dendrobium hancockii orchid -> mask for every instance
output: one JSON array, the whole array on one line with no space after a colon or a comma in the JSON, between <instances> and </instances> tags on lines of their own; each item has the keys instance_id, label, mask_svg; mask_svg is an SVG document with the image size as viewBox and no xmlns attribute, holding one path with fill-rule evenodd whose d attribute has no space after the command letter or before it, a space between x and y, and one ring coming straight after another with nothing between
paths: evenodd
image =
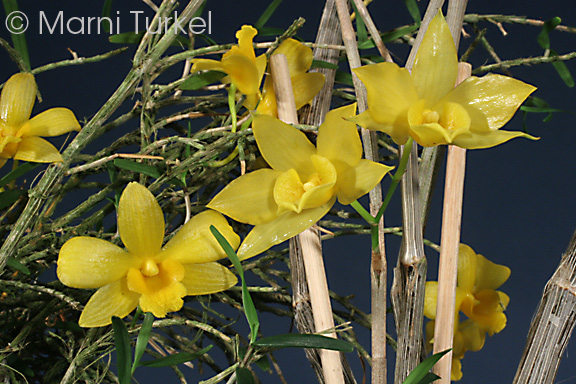
<instances>
[{"instance_id":1,"label":"dendrobium hancockii orchid","mask_svg":"<svg viewBox=\"0 0 576 384\"><path fill-rule=\"evenodd\" d=\"M37 86L33 75L28 73L20 73L12 76L5 84L0 97L0 168L10 158L27 161L45 163L63 161L62 157L57 149L50 143L40 137L58 136L73 131L80 131L80 125L71 110L64 108L51 108L30 119L31 112L37 95Z\"/></svg>"},{"instance_id":2,"label":"dendrobium hancockii orchid","mask_svg":"<svg viewBox=\"0 0 576 384\"><path fill-rule=\"evenodd\" d=\"M307 73L313 61L312 49L293 39L286 39L274 52L272 56L278 54L282 54L286 56L297 110L310 103L316 94L320 91L324 84L325 78L323 74L319 73ZM277 117L277 107L272 78L271 76L267 76L264 82L262 98L259 102L257 109L259 113L265 114ZM247 104L248 108L253 109L256 107Z\"/></svg>"},{"instance_id":3,"label":"dendrobium hancockii orchid","mask_svg":"<svg viewBox=\"0 0 576 384\"><path fill-rule=\"evenodd\" d=\"M496 290L510 277L510 269L505 266L493 263L480 254L476 254L473 249L464 244L460 244L459 252L455 310L456 308L454 359L460 360L466 350L476 351L482 348L487 333L491 336L505 328L507 320L504 312L509 302L509 298L505 293ZM438 283L434 281L426 283L424 315L430 319L435 319L438 287ZM467 316L469 320L459 323L459 311ZM456 354L459 347L456 343L458 336L462 344L461 353ZM428 331L429 339L433 339L433 328ZM453 380L457 380L453 376L456 371L452 370Z\"/></svg>"},{"instance_id":4,"label":"dendrobium hancockii orchid","mask_svg":"<svg viewBox=\"0 0 576 384\"><path fill-rule=\"evenodd\" d=\"M234 179L207 206L238 221L255 226L242 243L238 255L242 259L254 256L298 234L311 226L326 214L338 198L340 204L349 204L374 188L391 168L362 158L362 144L355 124L345 120L355 114L356 105L349 105L329 112L323 124L318 128L317 148L309 141L303 132L268 115L256 115L253 122L253 130L256 141L262 155L271 168L257 170Z\"/></svg>"},{"instance_id":5,"label":"dendrobium hancockii orchid","mask_svg":"<svg viewBox=\"0 0 576 384\"><path fill-rule=\"evenodd\" d=\"M421 145L427 147L445 144L452 144L468 149L473 149L493 147L516 137L535 138L522 132L503 131L498 129L508 122L526 98L534 91L535 87L506 76L490 74L480 78L472 76L465 80L454 89L458 70L457 55L454 43L446 22L440 11L430 24L419 49L411 72L392 63L387 62L360 67L353 70L366 86L368 98L368 109L351 120L365 128L385 132L398 144L403 145L410 136Z\"/></svg>"},{"instance_id":6,"label":"dendrobium hancockii orchid","mask_svg":"<svg viewBox=\"0 0 576 384\"><path fill-rule=\"evenodd\" d=\"M257 35L258 31L252 26L244 25L236 34L238 45L234 46L227 52L222 57L221 61L206 59L192 59L193 65L191 73L206 70L225 72L228 76L222 79L222 82L234 84L241 93L247 96L247 103L256 104L260 96L260 86L267 64L267 60L264 54L256 57L253 46L253 38Z\"/></svg>"},{"instance_id":7,"label":"dendrobium hancockii orchid","mask_svg":"<svg viewBox=\"0 0 576 384\"><path fill-rule=\"evenodd\" d=\"M157 317L165 317L168 312L178 311L183 305L183 297L189 295L201 295L222 291L236 284L237 280L234 274L216 261L226 256L208 228L213 225L223 234L235 250L241 241L221 214L210 210L199 213L190 220L162 247L165 228L163 213L154 196L142 185L132 182L125 189L120 198L118 209L118 228L125 250L105 240L88 237L75 237L67 241L60 250L58 261L57 274L63 284L75 288L98 289L86 305L80 317L79 324L83 327L98 327L110 324L112 316L125 317L139 305L144 312L151 312Z\"/></svg>"}]
</instances>

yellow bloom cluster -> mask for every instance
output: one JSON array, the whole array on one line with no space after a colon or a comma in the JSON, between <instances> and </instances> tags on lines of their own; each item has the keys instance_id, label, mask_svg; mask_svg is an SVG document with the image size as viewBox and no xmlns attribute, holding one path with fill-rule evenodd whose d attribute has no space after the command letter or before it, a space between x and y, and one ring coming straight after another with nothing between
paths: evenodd
<instances>
[{"instance_id":1,"label":"yellow bloom cluster","mask_svg":"<svg viewBox=\"0 0 576 384\"><path fill-rule=\"evenodd\" d=\"M240 240L222 215L213 211L205 211L195 216L184 225L173 238L162 247L165 224L162 210L154 197L144 186L133 182L126 187L120 198L118 209L118 228L125 250L105 240L88 237L75 237L67 241L60 250L57 271L58 277L65 285L76 288L98 289L86 305L80 317L79 324L84 327L98 327L110 324L112 316L125 317L139 305L144 312L151 312L157 317L165 317L168 312L178 311L183 305L183 297L189 295L200 295L223 291L236 284L237 280L234 274L216 261L226 256L208 228L213 225L222 233L235 250Z\"/></svg>"},{"instance_id":2,"label":"yellow bloom cluster","mask_svg":"<svg viewBox=\"0 0 576 384\"><path fill-rule=\"evenodd\" d=\"M61 135L73 131L80 131L80 125L72 111L66 108L53 108L45 111L34 117L30 118L37 93L37 86L33 75L28 73L20 73L12 76L5 84L0 97L0 167L4 165L9 158L33 162L45 163L62 161L62 157L57 149L50 143L39 136L49 137Z\"/></svg>"},{"instance_id":3,"label":"yellow bloom cluster","mask_svg":"<svg viewBox=\"0 0 576 384\"><path fill-rule=\"evenodd\" d=\"M260 86L267 64L266 54L256 57L253 46L253 39L258 32L253 26L244 25L236 34L238 44L225 53L220 61L207 59L194 59L191 73L208 70L223 72L227 74L221 82L234 84L239 91L246 96L245 106L251 110L256 110L260 113L277 117L275 94L271 77L267 76L264 82L263 93L260 92ZM293 39L287 39L278 46L272 55L281 54L285 55L288 61L289 70L297 109L309 103L320 90L324 83L324 75L317 73L307 73L313 61L312 49Z\"/></svg>"},{"instance_id":4,"label":"yellow bloom cluster","mask_svg":"<svg viewBox=\"0 0 576 384\"><path fill-rule=\"evenodd\" d=\"M505 266L493 263L480 254L476 254L472 248L464 244L460 244L459 253L456 298L456 314L454 344L453 351L452 380L460 380L462 376L461 361L466 351L478 351L483 347L487 333L491 336L505 328L506 324L506 316L504 312L509 303L509 298L505 293L496 290L510 277L510 269ZM426 283L424 314L427 318L434 320L436 316L436 307L438 287L438 282L433 281ZM434 321L430 321L426 327L428 346L433 345L434 329ZM459 321L459 311L469 318L463 322Z\"/></svg>"},{"instance_id":5,"label":"yellow bloom cluster","mask_svg":"<svg viewBox=\"0 0 576 384\"><path fill-rule=\"evenodd\" d=\"M326 214L338 198L340 204L349 204L374 188L391 168L362 158L362 144L355 124L344 120L354 115L356 104L331 110L318 130L317 146L313 145L303 132L270 116L260 114L254 118L253 131L260 152L271 168L261 169L244 175L230 182L207 206L238 221L255 226L245 239L239 249L238 255L242 259L254 256L298 234L311 226Z\"/></svg>"},{"instance_id":6,"label":"yellow bloom cluster","mask_svg":"<svg viewBox=\"0 0 576 384\"><path fill-rule=\"evenodd\" d=\"M368 109L351 120L364 128L385 132L398 144L403 145L410 136L421 145L427 147L446 144L451 144L470 149L486 148L495 146L516 137L535 138L522 132L512 132L498 130L509 121L525 99L534 91L535 87L510 77L492 74L480 78L471 76L454 88L458 70L458 63L455 46L447 24L441 13L438 13L429 26L419 49L411 72L392 63L387 62L361 67L353 70L366 86L368 95Z\"/></svg>"}]
</instances>

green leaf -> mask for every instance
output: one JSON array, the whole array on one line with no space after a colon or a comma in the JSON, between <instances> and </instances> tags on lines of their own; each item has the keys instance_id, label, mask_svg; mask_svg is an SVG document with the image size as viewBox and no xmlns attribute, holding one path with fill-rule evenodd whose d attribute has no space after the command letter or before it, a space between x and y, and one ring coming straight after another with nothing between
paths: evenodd
<instances>
[{"instance_id":1,"label":"green leaf","mask_svg":"<svg viewBox=\"0 0 576 384\"><path fill-rule=\"evenodd\" d=\"M336 70L338 69L338 65L333 63L325 62L327 61L317 60L313 60L311 66L311 68L323 68Z\"/></svg>"},{"instance_id":2,"label":"green leaf","mask_svg":"<svg viewBox=\"0 0 576 384\"><path fill-rule=\"evenodd\" d=\"M8 191L0 192L0 210L4 209L10 206L16 202L17 200L26 195L27 191L21 190L6 190Z\"/></svg>"},{"instance_id":3,"label":"green leaf","mask_svg":"<svg viewBox=\"0 0 576 384\"><path fill-rule=\"evenodd\" d=\"M382 34L381 37L384 43L390 42L395 40L405 35L409 35L415 31L419 28L417 25L412 25L410 26L402 27Z\"/></svg>"},{"instance_id":4,"label":"green leaf","mask_svg":"<svg viewBox=\"0 0 576 384\"><path fill-rule=\"evenodd\" d=\"M29 20L27 19L25 14L19 11L17 0L3 0L3 3L6 16L5 22L6 26L10 25L9 31L11 32L11 37L14 48L19 54L27 70L31 69L29 54L25 35L25 31L29 24ZM18 32L20 33L13 33Z\"/></svg>"},{"instance_id":5,"label":"green leaf","mask_svg":"<svg viewBox=\"0 0 576 384\"><path fill-rule=\"evenodd\" d=\"M114 165L119 168L138 173L146 175L158 179L162 174L162 172L152 165L143 164L131 160L118 158L114 160Z\"/></svg>"},{"instance_id":6,"label":"green leaf","mask_svg":"<svg viewBox=\"0 0 576 384\"><path fill-rule=\"evenodd\" d=\"M353 86L353 81L352 76L349 72L341 71L337 71L335 77L335 82L342 83L351 86Z\"/></svg>"},{"instance_id":7,"label":"green leaf","mask_svg":"<svg viewBox=\"0 0 576 384\"><path fill-rule=\"evenodd\" d=\"M431 372L429 372L416 384L429 384L441 378L437 375Z\"/></svg>"},{"instance_id":8,"label":"green leaf","mask_svg":"<svg viewBox=\"0 0 576 384\"><path fill-rule=\"evenodd\" d=\"M254 25L254 26L259 32L276 10L278 6L282 3L283 0L275 0L270 3L270 4L262 14L259 19L258 19Z\"/></svg>"},{"instance_id":9,"label":"green leaf","mask_svg":"<svg viewBox=\"0 0 576 384\"><path fill-rule=\"evenodd\" d=\"M351 4L355 13L356 17L355 16L357 34L358 44L359 46L369 41L368 37L368 33L363 19L358 11L356 6L354 2L352 0Z\"/></svg>"},{"instance_id":10,"label":"green leaf","mask_svg":"<svg viewBox=\"0 0 576 384\"><path fill-rule=\"evenodd\" d=\"M209 72L200 73L196 75L190 77L180 84L179 88L185 90L196 90L206 86L214 83L226 76L226 73L221 72L217 71L207 71Z\"/></svg>"},{"instance_id":11,"label":"green leaf","mask_svg":"<svg viewBox=\"0 0 576 384\"><path fill-rule=\"evenodd\" d=\"M552 64L556 71L567 86L571 88L574 87L575 83L573 78L568 68L564 62L562 61L553 61ZM551 49L550 50L550 55L551 57L558 56L557 52L555 50Z\"/></svg>"},{"instance_id":12,"label":"green leaf","mask_svg":"<svg viewBox=\"0 0 576 384\"><path fill-rule=\"evenodd\" d=\"M254 362L258 367L264 371L268 371L271 369L271 365L269 360L267 356L263 356ZM247 350L247 347L243 346L240 346L238 350L239 360L241 361L243 360Z\"/></svg>"},{"instance_id":13,"label":"green leaf","mask_svg":"<svg viewBox=\"0 0 576 384\"><path fill-rule=\"evenodd\" d=\"M112 5L113 0L105 0L102 11L102 17L105 18L110 18ZM110 32L110 28L111 26L109 21L105 19L104 18L102 24L105 32L108 33Z\"/></svg>"},{"instance_id":14,"label":"green leaf","mask_svg":"<svg viewBox=\"0 0 576 384\"><path fill-rule=\"evenodd\" d=\"M242 367L238 367L236 370L236 380L238 384L254 384L254 378L251 371L249 369Z\"/></svg>"},{"instance_id":15,"label":"green leaf","mask_svg":"<svg viewBox=\"0 0 576 384\"><path fill-rule=\"evenodd\" d=\"M154 319L154 314L147 312L144 319L136 341L134 360L132 365L131 372L133 374L141 359L146 349L149 339L151 332Z\"/></svg>"},{"instance_id":16,"label":"green leaf","mask_svg":"<svg viewBox=\"0 0 576 384\"><path fill-rule=\"evenodd\" d=\"M254 346L265 348L271 348L276 349L289 347L290 348L304 348L325 349L346 352L352 352L354 349L353 345L346 341L325 336L316 334L285 334L263 338L258 340L253 343Z\"/></svg>"},{"instance_id":17,"label":"green leaf","mask_svg":"<svg viewBox=\"0 0 576 384\"><path fill-rule=\"evenodd\" d=\"M118 316L112 316L112 322L117 358L118 377L120 384L130 384L131 380L131 352L129 334L125 324Z\"/></svg>"},{"instance_id":18,"label":"green leaf","mask_svg":"<svg viewBox=\"0 0 576 384\"><path fill-rule=\"evenodd\" d=\"M6 264L10 267L19 271L27 275L30 275L30 270L23 264L18 260L13 257L8 257Z\"/></svg>"},{"instance_id":19,"label":"green leaf","mask_svg":"<svg viewBox=\"0 0 576 384\"><path fill-rule=\"evenodd\" d=\"M194 360L200 357L212 349L213 345L209 345L209 346L197 352L192 353L188 352L182 352L178 353L162 358L144 362L140 362L139 366L154 367L164 367L173 366Z\"/></svg>"},{"instance_id":20,"label":"green leaf","mask_svg":"<svg viewBox=\"0 0 576 384\"><path fill-rule=\"evenodd\" d=\"M554 113L574 113L568 110L564 110L550 107L550 105L544 100L535 96L531 96L525 103L525 105L521 106L520 110L526 113L547 113L547 116L543 120L543 122L549 122L552 118Z\"/></svg>"},{"instance_id":21,"label":"green leaf","mask_svg":"<svg viewBox=\"0 0 576 384\"><path fill-rule=\"evenodd\" d=\"M258 29L258 36L274 36L276 37L283 34L285 32L283 29L274 27L263 27Z\"/></svg>"},{"instance_id":22,"label":"green leaf","mask_svg":"<svg viewBox=\"0 0 576 384\"><path fill-rule=\"evenodd\" d=\"M549 33L557 27L561 22L561 18L557 17L553 17L553 18L548 20L543 23L542 29L537 38L538 43L543 49L548 50L550 49Z\"/></svg>"},{"instance_id":23,"label":"green leaf","mask_svg":"<svg viewBox=\"0 0 576 384\"><path fill-rule=\"evenodd\" d=\"M428 383L431 381L424 381L427 377L430 378L428 374L430 370L444 355L448 353L452 349L447 349L447 350L437 353L431 356L418 365L408 376L404 381L403 384L421 384Z\"/></svg>"},{"instance_id":24,"label":"green leaf","mask_svg":"<svg viewBox=\"0 0 576 384\"><path fill-rule=\"evenodd\" d=\"M1 179L0 180L0 188L4 187L14 180L30 171L38 166L38 164L28 163L30 162L25 162L20 165L15 169L10 172Z\"/></svg>"},{"instance_id":25,"label":"green leaf","mask_svg":"<svg viewBox=\"0 0 576 384\"><path fill-rule=\"evenodd\" d=\"M416 0L404 0L404 2L410 14L414 21L415 25L419 28L421 24L421 14L417 4Z\"/></svg>"},{"instance_id":26,"label":"green leaf","mask_svg":"<svg viewBox=\"0 0 576 384\"><path fill-rule=\"evenodd\" d=\"M211 224L210 230L228 257L232 262L233 265L241 279L242 287L242 293L243 305L245 313L251 332L250 341L252 345L256 339L259 327L259 322L257 312L246 285L243 269L236 253L232 247L221 233Z\"/></svg>"}]
</instances>

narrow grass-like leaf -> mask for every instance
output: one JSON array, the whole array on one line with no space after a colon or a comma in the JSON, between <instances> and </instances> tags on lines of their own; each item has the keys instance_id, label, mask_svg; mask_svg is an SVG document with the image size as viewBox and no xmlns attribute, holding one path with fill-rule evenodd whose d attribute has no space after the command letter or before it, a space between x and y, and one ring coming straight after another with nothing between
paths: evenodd
<instances>
[{"instance_id":1,"label":"narrow grass-like leaf","mask_svg":"<svg viewBox=\"0 0 576 384\"><path fill-rule=\"evenodd\" d=\"M274 27L263 27L259 29L258 30L258 36L277 36L281 35L285 32L283 29Z\"/></svg>"},{"instance_id":2,"label":"narrow grass-like leaf","mask_svg":"<svg viewBox=\"0 0 576 384\"><path fill-rule=\"evenodd\" d=\"M416 384L429 384L441 378L437 375L431 372L429 372Z\"/></svg>"},{"instance_id":3,"label":"narrow grass-like leaf","mask_svg":"<svg viewBox=\"0 0 576 384\"><path fill-rule=\"evenodd\" d=\"M430 370L444 355L448 353L452 349L447 349L447 350L437 353L431 356L426 359L415 368L408 376L404 381L403 384L422 384L425 382L421 381L427 377Z\"/></svg>"},{"instance_id":4,"label":"narrow grass-like leaf","mask_svg":"<svg viewBox=\"0 0 576 384\"><path fill-rule=\"evenodd\" d=\"M412 25L410 26L402 27L382 34L381 37L384 43L390 42L395 40L403 36L411 34L419 28L417 25Z\"/></svg>"},{"instance_id":5,"label":"narrow grass-like leaf","mask_svg":"<svg viewBox=\"0 0 576 384\"><path fill-rule=\"evenodd\" d=\"M19 9L17 0L3 0L3 3L6 16L6 23L10 24L11 39L12 39L14 49L19 53L24 64L27 70L31 69L29 54L24 31L27 26L28 20L25 15L21 12L22 17L18 16ZM7 17L11 14L11 18ZM13 32L21 32L22 33L15 33Z\"/></svg>"},{"instance_id":6,"label":"narrow grass-like leaf","mask_svg":"<svg viewBox=\"0 0 576 384\"><path fill-rule=\"evenodd\" d=\"M548 50L550 49L550 44L549 33L557 27L561 22L561 17L554 17L544 22L542 29L537 38L538 43L543 49Z\"/></svg>"},{"instance_id":7,"label":"narrow grass-like leaf","mask_svg":"<svg viewBox=\"0 0 576 384\"><path fill-rule=\"evenodd\" d=\"M271 369L271 365L269 360L267 356L263 356L258 359L258 360L254 361L254 362L258 367L264 371L268 371ZM239 360L241 361L243 360L247 350L247 347L243 346L240 346L238 352L239 356Z\"/></svg>"},{"instance_id":8,"label":"narrow grass-like leaf","mask_svg":"<svg viewBox=\"0 0 576 384\"><path fill-rule=\"evenodd\" d=\"M267 22L276 10L278 6L282 3L283 0L273 0L259 18L254 25L255 28L259 31Z\"/></svg>"},{"instance_id":9,"label":"narrow grass-like leaf","mask_svg":"<svg viewBox=\"0 0 576 384\"><path fill-rule=\"evenodd\" d=\"M360 45L359 46L363 44L368 41L368 33L366 28L365 23L357 9L357 8L354 2L352 0L351 4L355 13L356 17L355 16L358 45Z\"/></svg>"},{"instance_id":10,"label":"narrow grass-like leaf","mask_svg":"<svg viewBox=\"0 0 576 384\"><path fill-rule=\"evenodd\" d=\"M113 0L105 0L102 11L102 17L105 18L110 18L112 5ZM109 33L110 31L111 26L109 20L103 18L102 23L103 28L106 33Z\"/></svg>"},{"instance_id":11,"label":"narrow grass-like leaf","mask_svg":"<svg viewBox=\"0 0 576 384\"><path fill-rule=\"evenodd\" d=\"M179 85L179 88L185 90L196 90L206 86L215 83L227 75L223 72L215 71L209 71L207 72L201 73L190 77L183 82L183 83Z\"/></svg>"},{"instance_id":12,"label":"narrow grass-like leaf","mask_svg":"<svg viewBox=\"0 0 576 384\"><path fill-rule=\"evenodd\" d=\"M334 69L338 69L338 65L333 63L325 62L327 61L317 60L313 60L311 66L311 68L319 68Z\"/></svg>"},{"instance_id":13,"label":"narrow grass-like leaf","mask_svg":"<svg viewBox=\"0 0 576 384\"><path fill-rule=\"evenodd\" d=\"M316 334L283 334L264 338L257 340L252 344L257 347L277 349L284 348L304 348L325 349L346 352L352 352L354 349L353 345L346 341L325 336Z\"/></svg>"},{"instance_id":14,"label":"narrow grass-like leaf","mask_svg":"<svg viewBox=\"0 0 576 384\"><path fill-rule=\"evenodd\" d=\"M27 192L23 190L6 190L8 191L0 192L0 210L4 209L10 206L23 196L26 195Z\"/></svg>"},{"instance_id":15,"label":"narrow grass-like leaf","mask_svg":"<svg viewBox=\"0 0 576 384\"><path fill-rule=\"evenodd\" d=\"M192 353L186 352L182 352L178 353L162 358L144 362L140 362L139 366L154 367L164 367L173 366L194 360L200 357L212 349L213 345L209 345L209 346L197 352Z\"/></svg>"},{"instance_id":16,"label":"narrow grass-like leaf","mask_svg":"<svg viewBox=\"0 0 576 384\"><path fill-rule=\"evenodd\" d=\"M337 71L335 77L335 82L340 83L347 84L345 85L353 86L353 80L351 75L349 72L341 71Z\"/></svg>"},{"instance_id":17,"label":"narrow grass-like leaf","mask_svg":"<svg viewBox=\"0 0 576 384\"><path fill-rule=\"evenodd\" d=\"M421 14L417 4L416 0L404 0L404 2L407 8L417 27L420 27L421 23Z\"/></svg>"},{"instance_id":18,"label":"narrow grass-like leaf","mask_svg":"<svg viewBox=\"0 0 576 384\"><path fill-rule=\"evenodd\" d=\"M131 352L129 334L125 323L117 316L112 316L112 322L117 359L118 377L120 384L130 384L131 378Z\"/></svg>"},{"instance_id":19,"label":"narrow grass-like leaf","mask_svg":"<svg viewBox=\"0 0 576 384\"><path fill-rule=\"evenodd\" d=\"M30 270L23 264L18 260L13 257L8 257L6 264L10 267L19 271L27 275L30 275Z\"/></svg>"},{"instance_id":20,"label":"narrow grass-like leaf","mask_svg":"<svg viewBox=\"0 0 576 384\"><path fill-rule=\"evenodd\" d=\"M25 174L38 166L38 164L28 163L30 162L26 162L21 164L15 169L10 172L1 179L0 180L0 188L4 187L21 176Z\"/></svg>"},{"instance_id":21,"label":"narrow grass-like leaf","mask_svg":"<svg viewBox=\"0 0 576 384\"><path fill-rule=\"evenodd\" d=\"M236 382L239 384L254 384L254 378L251 371L249 369L242 367L238 367L235 372L236 374Z\"/></svg>"},{"instance_id":22,"label":"narrow grass-like leaf","mask_svg":"<svg viewBox=\"0 0 576 384\"><path fill-rule=\"evenodd\" d=\"M143 164L131 160L125 159L114 159L114 164L119 168L123 169L137 173L143 174L158 179L162 174L162 172L152 165Z\"/></svg>"},{"instance_id":23,"label":"narrow grass-like leaf","mask_svg":"<svg viewBox=\"0 0 576 384\"><path fill-rule=\"evenodd\" d=\"M140 330L137 339L135 348L134 359L131 370L132 375L133 374L141 359L146 349L149 339L151 332L154 319L154 314L147 312L144 319Z\"/></svg>"},{"instance_id":24,"label":"narrow grass-like leaf","mask_svg":"<svg viewBox=\"0 0 576 384\"><path fill-rule=\"evenodd\" d=\"M574 87L575 83L573 78L568 68L564 62L562 61L555 61L551 63L561 78L567 86L571 88ZM550 55L551 57L558 56L557 52L555 50L551 49L550 50Z\"/></svg>"},{"instance_id":25,"label":"narrow grass-like leaf","mask_svg":"<svg viewBox=\"0 0 576 384\"><path fill-rule=\"evenodd\" d=\"M236 253L232 247L220 232L212 225L210 229L212 233L232 263L237 272L240 277L242 285L242 295L244 311L251 331L250 342L253 343L256 339L259 327L259 322L257 312L246 285L243 269Z\"/></svg>"}]
</instances>

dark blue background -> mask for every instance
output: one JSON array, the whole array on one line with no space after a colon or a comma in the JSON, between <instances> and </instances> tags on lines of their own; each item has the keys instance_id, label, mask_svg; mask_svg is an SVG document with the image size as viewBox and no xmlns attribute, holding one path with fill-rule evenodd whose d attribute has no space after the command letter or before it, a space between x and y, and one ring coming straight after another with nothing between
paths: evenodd
<instances>
[{"instance_id":1,"label":"dark blue background","mask_svg":"<svg viewBox=\"0 0 576 384\"><path fill-rule=\"evenodd\" d=\"M496 148L468 152L462 228L462 240L493 261L512 268L511 279L501 288L512 298L507 313L508 325L500 334L488 339L482 351L467 354L463 361L464 383L502 383L511 382L521 355L529 325L544 286L556 267L576 226L576 206L574 199L576 164L574 115L570 113L556 114L551 122L542 123L543 115L527 116L528 132L541 138L539 142L517 139ZM35 107L35 113L56 106L66 106L74 110L80 120L89 119L116 89L130 68L130 52L103 62L54 70L36 76L44 102ZM69 48L81 56L91 56L118 47L107 42L107 35L38 34L38 11L54 15L63 9L66 17L93 17L100 16L102 1L20 0L20 7L32 20L27 36L33 68L47 63L70 58ZM326 265L330 288L342 295L355 295L355 305L369 313L369 241L367 237L339 238L324 243ZM483 0L469 2L468 13L525 15L535 19L546 20L554 16L562 16L563 24L576 26L576 18L571 1L555 0L540 2ZM269 2L220 0L208 2L206 9L212 11L212 38L219 42L234 42L234 32L242 25L254 23ZM575 111L574 90L567 88L549 64L532 67L518 67L511 69L514 76L539 88L535 95L548 101L553 107ZM504 25L508 35L504 36L494 24L485 23L481 26L488 29L487 36L503 59L541 55L542 51L535 40L540 28L518 25ZM268 25L284 28L301 15L308 20L298 35L309 41L314 39L324 2L295 0L284 2ZM369 8L380 31L412 23L402 1L375 1ZM316 382L302 351L279 351L276 356L288 382ZM133 30L131 10L141 10L151 17L152 13L141 1L129 0L114 3L114 11L120 10L122 33ZM438 244L440 235L442 182L439 178L426 237ZM550 36L553 48L560 54L571 52L576 46L576 36L554 31ZM573 357L574 347L570 344L556 381L569 384L576 381ZM272 315L263 315L262 328L265 335L289 332L289 321L280 322ZM400 238L387 236L387 247L389 270L394 266ZM18 69L1 51L0 81L5 80ZM400 226L399 200L397 195L386 219L387 226ZM408 51L407 46L389 45L397 61L402 66ZM430 280L436 277L437 253L427 248ZM163 371L145 370L136 375L143 382L155 382L154 375ZM351 353L349 358L358 380L362 381L362 368L358 359ZM369 350L369 333L357 327L360 342ZM523 130L520 114L505 129ZM482 53L472 56L474 67L484 64L487 56ZM84 152L95 153L101 144L93 143ZM263 374L259 374L262 382L279 382ZM0 37L9 38L2 22ZM576 74L576 64L568 61L567 66ZM195 371L190 373L190 382L197 382ZM176 377L168 372L166 378L176 382ZM469 42L463 38L461 46L467 47ZM124 110L129 109L131 101L127 101ZM391 330L393 322L390 316L388 324ZM114 140L111 135L101 140ZM393 370L392 360L388 370Z\"/></svg>"}]
</instances>

